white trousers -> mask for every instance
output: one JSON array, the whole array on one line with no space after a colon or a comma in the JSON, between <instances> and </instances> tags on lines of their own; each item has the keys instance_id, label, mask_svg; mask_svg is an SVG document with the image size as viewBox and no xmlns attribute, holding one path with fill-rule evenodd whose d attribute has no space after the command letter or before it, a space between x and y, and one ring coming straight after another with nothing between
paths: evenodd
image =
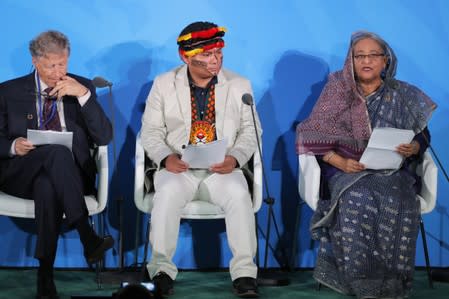
<instances>
[{"instance_id":1,"label":"white trousers","mask_svg":"<svg viewBox=\"0 0 449 299\"><path fill-rule=\"evenodd\" d=\"M228 241L233 257L230 262L230 273L232 281L242 276L256 278L257 270L254 260L257 248L255 226L255 220L251 198L246 180L241 170L237 169L228 174L212 174L204 170L189 170L180 174L175 174L163 169L155 173L154 181L155 191L153 207L151 215L150 241L152 248L152 257L147 266L151 279L159 272L166 272L172 279L176 278L178 270L172 260L177 244L180 224L181 212L187 203L198 197L202 200L206 199L222 208L225 213L225 222Z\"/></svg>"}]
</instances>

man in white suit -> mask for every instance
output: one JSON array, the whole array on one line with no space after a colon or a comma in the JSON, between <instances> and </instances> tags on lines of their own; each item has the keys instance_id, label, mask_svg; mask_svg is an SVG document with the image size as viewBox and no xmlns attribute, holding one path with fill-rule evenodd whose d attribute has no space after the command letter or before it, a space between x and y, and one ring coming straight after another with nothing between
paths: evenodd
<instances>
[{"instance_id":1,"label":"man in white suit","mask_svg":"<svg viewBox=\"0 0 449 299\"><path fill-rule=\"evenodd\" d=\"M251 84L248 80L222 68L223 53L225 28L209 22L195 22L185 27L178 38L179 54L185 64L155 78L152 88L147 100L142 122L141 136L144 149L148 155L158 166L154 179L155 192L152 216L150 238L152 249L152 258L147 267L149 275L163 295L173 294L173 283L178 271L172 260L178 238L181 210L199 192L210 195L210 201L219 206L225 211L225 218L228 241L233 257L230 263L230 273L235 294L241 297L258 297L256 278L258 269L253 260L257 251L255 228L255 222L251 198L246 180L240 167L245 165L257 149L256 133L252 118L251 107L242 103L242 96L246 93L252 94ZM228 143L224 162L212 165L207 169L191 169L187 163L181 160L184 145L206 143L225 138ZM261 133L259 121L256 114L258 130Z\"/></svg>"}]
</instances>

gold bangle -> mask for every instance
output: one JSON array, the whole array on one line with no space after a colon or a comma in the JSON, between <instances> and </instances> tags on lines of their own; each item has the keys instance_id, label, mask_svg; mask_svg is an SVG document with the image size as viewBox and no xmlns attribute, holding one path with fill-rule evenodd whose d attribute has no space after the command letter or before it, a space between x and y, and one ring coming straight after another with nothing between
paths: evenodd
<instances>
[{"instance_id":1,"label":"gold bangle","mask_svg":"<svg viewBox=\"0 0 449 299\"><path fill-rule=\"evenodd\" d=\"M330 152L326 154L323 158L323 161L327 163L329 163L329 162L333 155L335 155L335 152L334 151L330 151Z\"/></svg>"}]
</instances>

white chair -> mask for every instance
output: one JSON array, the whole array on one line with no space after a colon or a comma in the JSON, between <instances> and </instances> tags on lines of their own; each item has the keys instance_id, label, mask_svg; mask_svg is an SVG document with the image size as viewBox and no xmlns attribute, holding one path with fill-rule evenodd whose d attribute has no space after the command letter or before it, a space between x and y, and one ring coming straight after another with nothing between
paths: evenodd
<instances>
[{"instance_id":1,"label":"white chair","mask_svg":"<svg viewBox=\"0 0 449 299\"><path fill-rule=\"evenodd\" d=\"M145 186L146 172L152 163L147 157L147 163L145 163L145 157L146 155L141 143L140 131L136 138L135 173L135 178L134 199L137 209L144 213L151 214L153 203L154 191L147 192ZM224 211L219 207L211 202L195 198L196 199L188 203L182 212L181 219L220 219L225 217ZM248 165L252 165L249 181L252 181L252 188L250 188L253 200L253 209L255 214L260 209L262 202L262 167L259 153L256 150L256 152ZM149 236L149 226L150 228L151 217L149 217L145 242L144 255L142 270L143 272L147 260ZM148 185L151 181L147 182L147 188L151 189ZM151 170L155 170L155 167Z\"/></svg>"},{"instance_id":2,"label":"white chair","mask_svg":"<svg viewBox=\"0 0 449 299\"><path fill-rule=\"evenodd\" d=\"M97 196L93 195L89 195L85 196L86 205L90 216L100 214L105 209L107 201L108 195L109 170L108 163L108 151L107 146L99 146L95 154L95 160L98 174L97 177ZM35 218L35 205L33 200L25 199L9 195L1 191L0 192L0 215L22 218ZM97 263L97 280L99 283L99 271L100 267ZM94 226L93 221L92 224Z\"/></svg>"},{"instance_id":3,"label":"white chair","mask_svg":"<svg viewBox=\"0 0 449 299\"><path fill-rule=\"evenodd\" d=\"M313 155L302 154L298 156L299 169L298 174L298 188L300 196L309 206L312 210L316 209L318 200L320 199L320 193L321 171L320 167L315 156ZM438 170L432 157L428 151L426 151L423 158L423 162L418 165L417 170L417 174L422 178L422 185L421 192L417 196L421 204L421 214L430 213L434 208L436 203L437 181ZM429 285L433 288L429 258L426 237L422 217L420 221L420 226L425 256L427 272L429 281Z\"/></svg>"}]
</instances>

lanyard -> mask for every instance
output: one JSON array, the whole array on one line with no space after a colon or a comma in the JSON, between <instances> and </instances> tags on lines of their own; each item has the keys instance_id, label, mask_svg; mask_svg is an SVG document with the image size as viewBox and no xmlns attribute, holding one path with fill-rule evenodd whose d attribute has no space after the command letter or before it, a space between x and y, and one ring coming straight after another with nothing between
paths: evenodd
<instances>
[{"instance_id":1,"label":"lanyard","mask_svg":"<svg viewBox=\"0 0 449 299\"><path fill-rule=\"evenodd\" d=\"M48 123L52 120L56 113L56 100L54 101L53 102L51 106L51 110L50 114L44 122L43 113L42 94L40 80L39 75L36 71L36 78L38 91L37 91L36 95L38 103L39 113L39 120L40 124L39 125L39 129L43 130Z\"/></svg>"}]
</instances>

